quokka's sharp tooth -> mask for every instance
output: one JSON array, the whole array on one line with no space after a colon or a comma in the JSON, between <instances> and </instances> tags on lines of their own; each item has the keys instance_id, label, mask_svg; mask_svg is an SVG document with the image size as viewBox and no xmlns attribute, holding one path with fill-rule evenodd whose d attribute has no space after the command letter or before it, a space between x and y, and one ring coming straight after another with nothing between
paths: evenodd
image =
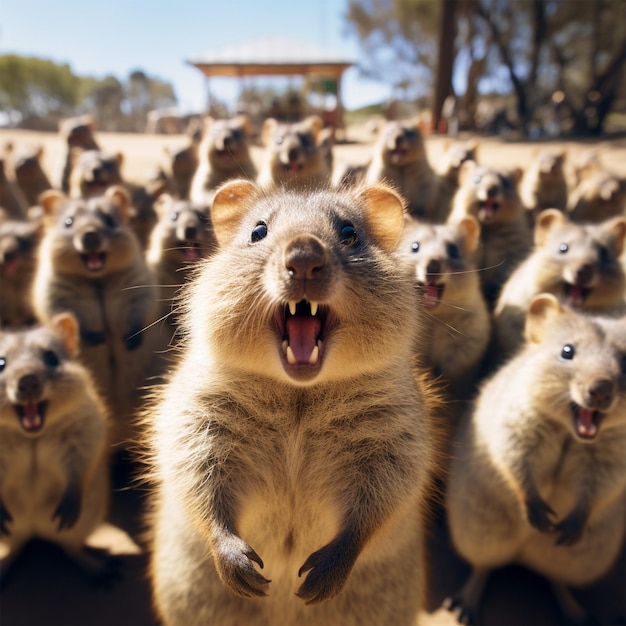
<instances>
[{"instance_id":1,"label":"quokka's sharp tooth","mask_svg":"<svg viewBox=\"0 0 626 626\"><path fill-rule=\"evenodd\" d=\"M317 312L318 308L318 303L316 302L310 302L310 304L311 316L315 316Z\"/></svg>"},{"instance_id":2,"label":"quokka's sharp tooth","mask_svg":"<svg viewBox=\"0 0 626 626\"><path fill-rule=\"evenodd\" d=\"M294 353L293 352L292 348L289 346L287 346L286 354L288 363L294 366L297 362L297 360Z\"/></svg>"},{"instance_id":3,"label":"quokka's sharp tooth","mask_svg":"<svg viewBox=\"0 0 626 626\"><path fill-rule=\"evenodd\" d=\"M319 347L316 345L313 349L309 357L309 364L313 365L317 364L319 357Z\"/></svg>"},{"instance_id":4,"label":"quokka's sharp tooth","mask_svg":"<svg viewBox=\"0 0 626 626\"><path fill-rule=\"evenodd\" d=\"M289 345L288 341L286 338L282 343L282 349L284 354L286 355L287 353L287 349Z\"/></svg>"},{"instance_id":5,"label":"quokka's sharp tooth","mask_svg":"<svg viewBox=\"0 0 626 626\"><path fill-rule=\"evenodd\" d=\"M293 315L297 314L296 313L296 307L297 303L294 301L289 301L288 304L290 313Z\"/></svg>"}]
</instances>

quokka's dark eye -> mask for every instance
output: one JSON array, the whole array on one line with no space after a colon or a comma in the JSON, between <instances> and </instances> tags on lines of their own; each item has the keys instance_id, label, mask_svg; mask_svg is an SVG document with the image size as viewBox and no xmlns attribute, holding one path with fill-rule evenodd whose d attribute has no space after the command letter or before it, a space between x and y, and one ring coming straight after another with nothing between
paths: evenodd
<instances>
[{"instance_id":1,"label":"quokka's dark eye","mask_svg":"<svg viewBox=\"0 0 626 626\"><path fill-rule=\"evenodd\" d=\"M6 360L4 357L0 357L0 372L4 370L6 365Z\"/></svg>"},{"instance_id":2,"label":"quokka's dark eye","mask_svg":"<svg viewBox=\"0 0 626 626\"><path fill-rule=\"evenodd\" d=\"M54 367L58 366L60 362L59 358L55 352L51 350L46 350L43 354L43 360L46 366L50 367Z\"/></svg>"},{"instance_id":3,"label":"quokka's dark eye","mask_svg":"<svg viewBox=\"0 0 626 626\"><path fill-rule=\"evenodd\" d=\"M599 253L600 258L600 262L605 265L611 263L612 259L612 256L609 250L604 246L600 246Z\"/></svg>"},{"instance_id":4,"label":"quokka's dark eye","mask_svg":"<svg viewBox=\"0 0 626 626\"><path fill-rule=\"evenodd\" d=\"M568 360L572 360L573 359L575 354L575 350L574 346L570 344L567 344L563 346L561 353L561 357L564 359Z\"/></svg>"},{"instance_id":5,"label":"quokka's dark eye","mask_svg":"<svg viewBox=\"0 0 626 626\"><path fill-rule=\"evenodd\" d=\"M267 226L264 222L258 222L251 234L251 240L250 238L251 243L255 243L263 239L267 236L268 231Z\"/></svg>"},{"instance_id":6,"label":"quokka's dark eye","mask_svg":"<svg viewBox=\"0 0 626 626\"><path fill-rule=\"evenodd\" d=\"M419 242L413 242L411 245L411 250L413 253L417 253L419 251L420 247L420 246Z\"/></svg>"},{"instance_id":7,"label":"quokka's dark eye","mask_svg":"<svg viewBox=\"0 0 626 626\"><path fill-rule=\"evenodd\" d=\"M564 254L568 252L569 248L568 244L566 243L561 243L559 247L559 253Z\"/></svg>"},{"instance_id":8,"label":"quokka's dark eye","mask_svg":"<svg viewBox=\"0 0 626 626\"><path fill-rule=\"evenodd\" d=\"M70 228L73 224L73 218L71 217L66 217L64 221L64 224L66 228Z\"/></svg>"},{"instance_id":9,"label":"quokka's dark eye","mask_svg":"<svg viewBox=\"0 0 626 626\"><path fill-rule=\"evenodd\" d=\"M511 190L513 187L511 180L507 177L505 176L499 175L501 185L505 193Z\"/></svg>"},{"instance_id":10,"label":"quokka's dark eye","mask_svg":"<svg viewBox=\"0 0 626 626\"><path fill-rule=\"evenodd\" d=\"M456 244L449 242L446 244L446 248L449 258L454 259L460 259L460 255L458 247Z\"/></svg>"},{"instance_id":11,"label":"quokka's dark eye","mask_svg":"<svg viewBox=\"0 0 626 626\"><path fill-rule=\"evenodd\" d=\"M301 133L298 135L300 142L301 146L306 149L312 148L314 144L312 136L307 133Z\"/></svg>"},{"instance_id":12,"label":"quokka's dark eye","mask_svg":"<svg viewBox=\"0 0 626 626\"><path fill-rule=\"evenodd\" d=\"M112 229L116 227L117 225L116 221L113 216L107 213L103 213L102 215L102 219L104 223L107 228Z\"/></svg>"},{"instance_id":13,"label":"quokka's dark eye","mask_svg":"<svg viewBox=\"0 0 626 626\"><path fill-rule=\"evenodd\" d=\"M340 240L342 244L351 246L358 243L358 239L355 227L350 223L344 223L341 228L340 235Z\"/></svg>"}]
</instances>

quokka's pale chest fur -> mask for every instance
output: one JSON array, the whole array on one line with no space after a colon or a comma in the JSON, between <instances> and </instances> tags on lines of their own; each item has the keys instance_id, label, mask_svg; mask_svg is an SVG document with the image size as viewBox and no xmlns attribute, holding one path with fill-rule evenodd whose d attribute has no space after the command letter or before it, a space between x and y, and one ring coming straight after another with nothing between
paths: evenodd
<instances>
[{"instance_id":1,"label":"quokka's pale chest fur","mask_svg":"<svg viewBox=\"0 0 626 626\"><path fill-rule=\"evenodd\" d=\"M473 573L457 598L467 619L476 616L489 571L511 563L523 564L544 576L552 583L568 623L580 623L588 617L566 587L586 586L602 578L617 559L624 542L626 475L626 318L614 319L588 315L561 304L553 294L541 294L532 300L526 322L526 344L483 385L473 409L459 428L456 451L452 458L446 501L451 535L456 549L473 567Z\"/></svg>"},{"instance_id":2,"label":"quokka's pale chest fur","mask_svg":"<svg viewBox=\"0 0 626 626\"><path fill-rule=\"evenodd\" d=\"M434 444L422 389L410 365L411 341L397 342L398 332L409 338L417 331L411 275L392 253L402 232L403 208L400 198L385 187L370 187L348 192L264 192L246 181L234 181L219 190L213 206L213 221L220 248L199 272L183 297L188 301L182 359L170 382L161 390L146 418L154 423L150 452L156 478L156 502L151 518L153 537L152 579L156 608L165 624L214 622L224 624L414 623L421 604L424 582L422 510L428 473L433 462Z\"/></svg>"},{"instance_id":3,"label":"quokka's pale chest fur","mask_svg":"<svg viewBox=\"0 0 626 626\"><path fill-rule=\"evenodd\" d=\"M128 194L122 187L113 186L102 197L70 200L58 191L45 192L41 200L48 222L39 250L39 259L33 286L33 300L39 320L48 320L58 312L71 311L79 321L81 344L80 359L89 368L100 391L111 409L113 442L125 445L136 435L133 425L134 414L149 376L155 340L150 328L157 315L157 293L153 277L146 263L137 239L128 223Z\"/></svg>"},{"instance_id":4,"label":"quokka's pale chest fur","mask_svg":"<svg viewBox=\"0 0 626 626\"><path fill-rule=\"evenodd\" d=\"M107 560L83 551L88 536L105 519L109 497L107 413L87 369L76 359L79 342L77 321L70 313L62 313L53 317L49 324L37 326L27 330L0 332L0 550L3 576L28 541L37 538L57 543L92 576L106 575Z\"/></svg>"}]
</instances>

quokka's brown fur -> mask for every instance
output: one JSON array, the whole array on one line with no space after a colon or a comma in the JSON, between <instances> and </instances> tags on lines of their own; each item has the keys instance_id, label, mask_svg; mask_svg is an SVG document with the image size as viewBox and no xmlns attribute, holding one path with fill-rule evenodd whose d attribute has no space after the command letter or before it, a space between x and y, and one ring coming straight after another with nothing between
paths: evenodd
<instances>
[{"instance_id":1,"label":"quokka's brown fur","mask_svg":"<svg viewBox=\"0 0 626 626\"><path fill-rule=\"evenodd\" d=\"M236 178L244 178L255 179L257 175L257 169L252 159L249 147L249 138L252 132L250 118L246 115L240 115L228 120L217 120L207 116L204 122L201 140L197 148L198 162L190 187L189 196L194 203L199 204L209 205L217 187L226 181Z\"/></svg>"},{"instance_id":2,"label":"quokka's brown fur","mask_svg":"<svg viewBox=\"0 0 626 626\"><path fill-rule=\"evenodd\" d=\"M437 209L437 178L429 162L418 119L402 121L389 121L381 126L365 179L366 184L375 184L382 181L393 185L402 195L406 201L409 214L424 221L435 222L440 218Z\"/></svg>"},{"instance_id":3,"label":"quokka's brown fur","mask_svg":"<svg viewBox=\"0 0 626 626\"><path fill-rule=\"evenodd\" d=\"M437 163L436 171L437 181L437 197L432 223L445 223L451 211L454 197L459 187L459 175L461 167L466 161L478 161L479 146L478 141L456 142L447 146Z\"/></svg>"},{"instance_id":4,"label":"quokka's brown fur","mask_svg":"<svg viewBox=\"0 0 626 626\"><path fill-rule=\"evenodd\" d=\"M532 232L517 190L517 186L522 175L522 170L506 171L482 167L471 161L467 161L462 165L460 175L460 186L454 198L453 208L448 221L457 222L467 215L472 215L478 219L481 227L480 243L475 254L475 261L481 280L484 295L490 307L494 305L502 285L510 274L527 255L532 247Z\"/></svg>"},{"instance_id":5,"label":"quokka's brown fur","mask_svg":"<svg viewBox=\"0 0 626 626\"><path fill-rule=\"evenodd\" d=\"M211 255L217 247L210 216L210 207L193 204L189 201L174 198L168 194L162 194L154 205L159 219L151 234L150 244L146 254L147 263L152 273L159 293L160 313L161 321L157 329L160 338L158 342L161 350L166 350L172 342L178 326L178 315L174 303L177 292L189 279L197 263L202 259Z\"/></svg>"},{"instance_id":6,"label":"quokka's brown fur","mask_svg":"<svg viewBox=\"0 0 626 626\"><path fill-rule=\"evenodd\" d=\"M42 228L40 223L35 221L11 220L0 220L0 328L17 328L33 324L36 320L32 300L32 283L36 266L37 250L41 235Z\"/></svg>"},{"instance_id":7,"label":"quokka's brown fur","mask_svg":"<svg viewBox=\"0 0 626 626\"><path fill-rule=\"evenodd\" d=\"M579 223L590 222L600 222L615 216L626 216L626 179L603 169L598 169L585 176L572 192L568 209L568 214L571 220Z\"/></svg>"},{"instance_id":8,"label":"quokka's brown fur","mask_svg":"<svg viewBox=\"0 0 626 626\"><path fill-rule=\"evenodd\" d=\"M74 163L73 151L77 148L81 150L99 150L100 147L95 138L95 123L93 119L90 115L82 115L64 119L59 122L59 135L64 144L64 153L62 166L59 168L60 172L59 180L53 185L57 188L59 188L66 194L70 194L70 178Z\"/></svg>"},{"instance_id":9,"label":"quokka's brown fur","mask_svg":"<svg viewBox=\"0 0 626 626\"><path fill-rule=\"evenodd\" d=\"M626 217L617 217L598 224L574 224L561 212L555 209L548 209L539 214L535 228L535 248L526 260L522 262L505 283L494 311L494 323L499 359L511 355L522 343L526 312L533 297L541 293L552 293L566 304L591 312L609 314L626 313L626 273L620 261L626 242Z\"/></svg>"},{"instance_id":10,"label":"quokka's brown fur","mask_svg":"<svg viewBox=\"0 0 626 626\"><path fill-rule=\"evenodd\" d=\"M520 186L520 196L525 208L529 213L531 224L534 224L537 215L543 210L553 208L563 211L567 209L568 195L568 185L565 168L567 154L565 150L554 150L544 149L535 153L534 157L530 162L523 175Z\"/></svg>"},{"instance_id":11,"label":"quokka's brown fur","mask_svg":"<svg viewBox=\"0 0 626 626\"><path fill-rule=\"evenodd\" d=\"M491 318L480 287L480 280L472 259L479 241L480 227L475 217L468 216L456 224L431 225L409 217L405 221L404 233L400 246L401 255L414 268L414 278L420 294L420 330L416 349L423 366L430 368L436 376L441 376L448 392L457 400L466 400L472 392L479 375L481 363L489 342L491 331Z\"/></svg>"},{"instance_id":12,"label":"quokka's brown fur","mask_svg":"<svg viewBox=\"0 0 626 626\"><path fill-rule=\"evenodd\" d=\"M46 227L39 249L39 256L33 291L33 301L38 318L44 322L61 311L72 311L80 324L81 347L80 357L92 373L96 383L111 409L113 443L125 445L136 433L132 423L150 369L154 338L149 329L157 314L157 292L137 239L128 223L129 197L122 187L114 186L108 189L104 196L87 199L70 199L58 191L44 192L40 201L46 213Z\"/></svg>"},{"instance_id":13,"label":"quokka's brown fur","mask_svg":"<svg viewBox=\"0 0 626 626\"><path fill-rule=\"evenodd\" d=\"M13 146L12 144L7 144L7 156L11 163L10 167L15 183L20 190L26 202L26 207L31 207L37 204L39 195L45 191L53 187L41 164L44 149L40 146L24 145Z\"/></svg>"},{"instance_id":14,"label":"quokka's brown fur","mask_svg":"<svg viewBox=\"0 0 626 626\"><path fill-rule=\"evenodd\" d=\"M552 294L541 294L532 300L526 322L526 345L484 384L471 413L461 425L452 457L446 502L452 541L459 554L472 565L472 574L456 600L466 621L478 616L482 592L490 571L513 562L532 568L552 582L567 623L579 623L588 617L566 587L585 586L602 578L617 559L624 544L624 498L626 484L626 319L592 317L563 305Z\"/></svg>"},{"instance_id":15,"label":"quokka's brown fur","mask_svg":"<svg viewBox=\"0 0 626 626\"><path fill-rule=\"evenodd\" d=\"M28 206L25 198L15 181L9 177L9 167L6 156L0 157L0 208L5 219L20 220L25 220L27 216Z\"/></svg>"},{"instance_id":16,"label":"quokka's brown fur","mask_svg":"<svg viewBox=\"0 0 626 626\"><path fill-rule=\"evenodd\" d=\"M263 125L261 136L262 142L265 148L257 179L258 184L268 190L280 187L296 190L306 190L328 185L331 181L333 162L332 152L333 134L331 129L323 127L323 120L318 116L312 115L299 122L289 123L281 123L273 118L266 119Z\"/></svg>"},{"instance_id":17,"label":"quokka's brown fur","mask_svg":"<svg viewBox=\"0 0 626 626\"><path fill-rule=\"evenodd\" d=\"M91 577L106 576L110 563L106 554L98 555L84 551L86 539L105 518L109 498L107 414L86 367L78 362L79 330L75 319L69 312L53 316L49 324L19 331L0 332L0 517L0 546L6 555L2 560L3 577L24 545L33 538L45 539L61 546Z\"/></svg>"},{"instance_id":18,"label":"quokka's brown fur","mask_svg":"<svg viewBox=\"0 0 626 626\"><path fill-rule=\"evenodd\" d=\"M411 365L411 349L419 323L415 315L416 296L408 266L398 262L394 252L403 229L402 199L383 185L350 191L269 192L242 180L228 183L216 193L212 214L219 250L203 264L183 294L185 336L179 364L145 416L152 426L150 475L157 482L151 519L152 541L151 575L156 611L164 624L414 624L424 594L423 511L435 446L423 389Z\"/></svg>"},{"instance_id":19,"label":"quokka's brown fur","mask_svg":"<svg viewBox=\"0 0 626 626\"><path fill-rule=\"evenodd\" d=\"M157 177L145 185L132 182L125 180L122 174L122 168L124 161L124 155L120 152L115 153L102 150L84 150L77 148L72 152L73 166L70 178L70 196L74 198L89 198L102 196L111 186L122 186L128 193L130 202L127 211L129 224L135 233L142 249L146 249L150 234L157 220L156 213L153 206L159 195L166 190L166 182Z\"/></svg>"},{"instance_id":20,"label":"quokka's brown fur","mask_svg":"<svg viewBox=\"0 0 626 626\"><path fill-rule=\"evenodd\" d=\"M188 144L184 146L175 148L167 146L164 150L167 156L167 160L163 169L167 179L169 192L174 196L181 199L189 199L192 181L198 166L199 161L198 156L198 142L190 140Z\"/></svg>"}]
</instances>

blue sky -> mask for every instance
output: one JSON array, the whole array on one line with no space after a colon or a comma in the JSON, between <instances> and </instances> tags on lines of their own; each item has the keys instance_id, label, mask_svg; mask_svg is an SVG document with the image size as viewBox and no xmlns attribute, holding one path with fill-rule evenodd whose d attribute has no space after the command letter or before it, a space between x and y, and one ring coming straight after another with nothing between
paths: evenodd
<instances>
[{"instance_id":1,"label":"blue sky","mask_svg":"<svg viewBox=\"0 0 626 626\"><path fill-rule=\"evenodd\" d=\"M124 80L132 70L141 69L149 75L173 83L182 112L202 110L206 101L205 81L200 72L184 62L207 51L265 36L280 36L327 48L358 61L359 49L357 38L346 33L344 16L348 0L107 0L103 2L84 0L0 0L0 54L14 53L48 58L58 63L68 63L75 74L102 77L110 73ZM344 104L349 109L384 100L389 94L389 89L380 83L360 79L357 67L352 67L344 74L342 89ZM235 101L239 86L234 79L211 79L210 87L215 96L230 103Z\"/></svg>"}]
</instances>

